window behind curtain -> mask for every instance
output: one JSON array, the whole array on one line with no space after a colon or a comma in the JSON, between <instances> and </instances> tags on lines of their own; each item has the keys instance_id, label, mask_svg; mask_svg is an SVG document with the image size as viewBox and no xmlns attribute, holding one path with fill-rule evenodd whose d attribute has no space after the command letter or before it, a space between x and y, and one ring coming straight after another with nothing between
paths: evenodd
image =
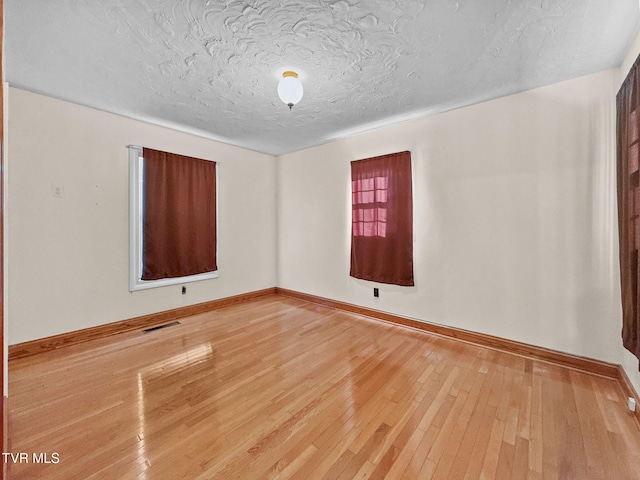
<instances>
[{"instance_id":1,"label":"window behind curtain","mask_svg":"<svg viewBox=\"0 0 640 480\"><path fill-rule=\"evenodd\" d=\"M217 270L216 233L216 163L210 161L144 148L143 153L144 162L143 177L143 224L142 245L143 253L142 280L153 280L189 276Z\"/></svg>"},{"instance_id":2,"label":"window behind curtain","mask_svg":"<svg viewBox=\"0 0 640 480\"><path fill-rule=\"evenodd\" d=\"M412 184L411 173L411 153L407 151L351 162L352 208L351 277L382 283L410 286L414 286L413 269Z\"/></svg>"},{"instance_id":3,"label":"window behind curtain","mask_svg":"<svg viewBox=\"0 0 640 480\"><path fill-rule=\"evenodd\" d=\"M217 278L217 210L216 199L217 166L215 162L129 145L130 207L130 245L129 290L133 291L208 279Z\"/></svg>"},{"instance_id":4,"label":"window behind curtain","mask_svg":"<svg viewBox=\"0 0 640 480\"><path fill-rule=\"evenodd\" d=\"M640 360L640 335L638 279L640 275L638 261L638 254L640 243L640 184L639 180L640 128L638 117L640 110L640 74L639 57L634 64L617 95L617 182L620 268L623 318L622 337L624 346Z\"/></svg>"}]
</instances>

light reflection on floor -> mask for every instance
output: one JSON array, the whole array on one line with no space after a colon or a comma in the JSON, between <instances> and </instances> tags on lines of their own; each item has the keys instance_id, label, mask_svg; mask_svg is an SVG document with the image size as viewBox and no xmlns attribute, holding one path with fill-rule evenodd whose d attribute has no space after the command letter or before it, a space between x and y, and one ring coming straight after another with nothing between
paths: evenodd
<instances>
[{"instance_id":1,"label":"light reflection on floor","mask_svg":"<svg viewBox=\"0 0 640 480\"><path fill-rule=\"evenodd\" d=\"M146 440L145 397L145 386L155 377L166 374L168 368L172 369L187 368L191 365L199 363L206 360L212 356L213 350L211 343L205 343L192 348L184 352L172 356L155 363L139 371L137 375L137 401L138 435L139 480L147 480L147 470L151 464L148 455Z\"/></svg>"}]
</instances>

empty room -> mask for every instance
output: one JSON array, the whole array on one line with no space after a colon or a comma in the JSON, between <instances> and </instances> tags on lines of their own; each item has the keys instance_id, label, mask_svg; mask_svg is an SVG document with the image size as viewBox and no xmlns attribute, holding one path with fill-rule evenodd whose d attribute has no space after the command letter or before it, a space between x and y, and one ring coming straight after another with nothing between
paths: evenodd
<instances>
[{"instance_id":1,"label":"empty room","mask_svg":"<svg viewBox=\"0 0 640 480\"><path fill-rule=\"evenodd\" d=\"M4 479L545 479L640 479L640 274L638 249L640 244L640 3L636 0L487 0L479 3L448 0L134 0L0 0L2 7L2 236L2 431Z\"/></svg>"}]
</instances>

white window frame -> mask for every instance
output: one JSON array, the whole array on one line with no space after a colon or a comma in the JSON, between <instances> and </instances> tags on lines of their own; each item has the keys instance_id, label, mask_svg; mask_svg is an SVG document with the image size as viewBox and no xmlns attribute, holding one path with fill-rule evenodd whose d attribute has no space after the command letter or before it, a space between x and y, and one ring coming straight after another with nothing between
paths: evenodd
<instances>
[{"instance_id":1,"label":"white window frame","mask_svg":"<svg viewBox=\"0 0 640 480\"><path fill-rule=\"evenodd\" d=\"M135 145L128 145L129 155L129 292L174 285L217 278L219 277L219 270L189 276L151 280L142 280L142 250L143 190L142 186L143 176L143 148ZM218 209L218 181L216 168L216 209Z\"/></svg>"}]
</instances>

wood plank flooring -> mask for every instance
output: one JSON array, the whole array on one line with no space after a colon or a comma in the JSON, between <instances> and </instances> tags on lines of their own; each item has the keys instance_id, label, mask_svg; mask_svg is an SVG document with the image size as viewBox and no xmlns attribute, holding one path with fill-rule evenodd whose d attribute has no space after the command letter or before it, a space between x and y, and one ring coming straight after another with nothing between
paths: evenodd
<instances>
[{"instance_id":1,"label":"wood plank flooring","mask_svg":"<svg viewBox=\"0 0 640 480\"><path fill-rule=\"evenodd\" d=\"M187 318L180 325L145 334L133 332L12 361L9 366L9 404L10 452L27 454L28 462L9 463L9 479L294 479L298 480L379 479L640 479L640 433L616 381L374 320L290 298L274 295ZM35 462L43 452L50 463Z\"/></svg>"}]
</instances>

